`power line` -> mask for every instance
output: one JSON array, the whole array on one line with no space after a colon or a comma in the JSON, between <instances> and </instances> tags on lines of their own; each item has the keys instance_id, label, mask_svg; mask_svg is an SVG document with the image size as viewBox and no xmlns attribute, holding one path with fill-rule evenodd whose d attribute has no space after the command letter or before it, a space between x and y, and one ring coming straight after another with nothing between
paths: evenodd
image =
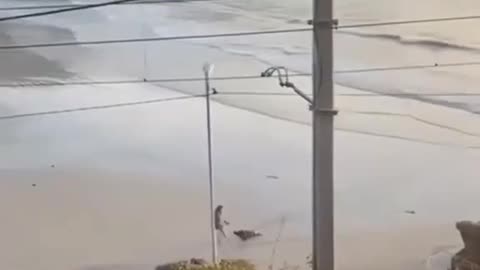
<instances>
[{"instance_id":1,"label":"power line","mask_svg":"<svg viewBox=\"0 0 480 270\"><path fill-rule=\"evenodd\" d=\"M428 125L438 128L447 130L469 136L480 138L480 133L473 132L461 129L456 127L443 124L419 117L413 114L407 113L384 112L380 111L366 111L346 110L341 111L345 113L350 113L367 115L378 116L397 117L408 118L415 121Z\"/></svg>"},{"instance_id":2,"label":"power line","mask_svg":"<svg viewBox=\"0 0 480 270\"><path fill-rule=\"evenodd\" d=\"M16 6L4 7L0 7L0 11L8 11L27 10L48 9L67 8L80 7L84 7L88 5L84 4L57 4L55 5L46 5L24 6ZM212 0L174 0L152 1L143 1L139 0L138 2L130 2L119 4L114 4L117 5L128 5L149 4L172 3L198 2L210 1Z\"/></svg>"},{"instance_id":3,"label":"power line","mask_svg":"<svg viewBox=\"0 0 480 270\"><path fill-rule=\"evenodd\" d=\"M0 11L6 11L25 10L45 9L68 8L75 7L77 7L83 6L84 5L77 4L71 4L67 5L50 5L30 6L18 6L6 7L2 7L1 6Z\"/></svg>"},{"instance_id":4,"label":"power line","mask_svg":"<svg viewBox=\"0 0 480 270\"><path fill-rule=\"evenodd\" d=\"M443 93L384 93L380 94L376 93L361 93L356 94L354 93L346 94L348 93L342 94L337 94L337 96L356 97L384 97L388 96L393 97L479 97L480 93L475 93L455 92L447 92Z\"/></svg>"},{"instance_id":5,"label":"power line","mask_svg":"<svg viewBox=\"0 0 480 270\"><path fill-rule=\"evenodd\" d=\"M142 79L120 80L112 80L90 81L54 82L41 82L14 84L0 84L0 88L7 88L30 87L36 87L59 86L71 86L94 85L108 85L131 84L160 83L183 82L197 82L206 80L202 77L186 77L182 78L176 78L154 79ZM258 75L239 75L237 76L225 76L213 77L209 79L212 81L218 81L241 80L266 79ZM288 76L293 77L310 76L310 73L298 73L294 74L291 74Z\"/></svg>"},{"instance_id":6,"label":"power line","mask_svg":"<svg viewBox=\"0 0 480 270\"><path fill-rule=\"evenodd\" d=\"M20 118L32 117L50 115L68 113L83 111L101 110L114 108L134 106L165 102L190 99L200 97L205 97L205 95L192 95L190 96L184 96L146 100L130 102L101 105L75 108L58 110L54 110L30 113L0 116L0 120L8 120ZM344 112L348 112L364 114L382 115L391 116L398 116L411 118L414 120L422 122L426 124L433 125L438 127L452 130L466 135L475 136L480 136L480 135L445 125L438 124L412 115L400 114L384 112L356 111L348 111L341 110ZM282 93L272 93L250 92L223 92L216 95L258 95L256 94L275 95L296 96L296 94Z\"/></svg>"},{"instance_id":7,"label":"power line","mask_svg":"<svg viewBox=\"0 0 480 270\"><path fill-rule=\"evenodd\" d=\"M227 33L214 34L192 35L157 37L147 38L125 39L102 40L90 41L78 41L54 43L25 44L21 45L0 46L0 50L8 50L34 48L57 47L71 46L92 45L101 45L127 43L148 42L193 39L202 39L228 37L242 36L263 35L312 31L312 28L301 28L274 30ZM435 22L480 19L480 15L476 15L472 16L435 18L414 20L394 21L373 23L357 24L343 25L335 26L336 29L341 29L395 25ZM75 7L51 11L28 14L8 17L0 18L0 22L3 21L23 18L36 16L40 16L83 9L130 2L137 1L140 0L118 0L115 1L92 5L86 5ZM178 0L167 0L164 2L178 2ZM192 1L203 1L201 0L189 0Z\"/></svg>"},{"instance_id":8,"label":"power line","mask_svg":"<svg viewBox=\"0 0 480 270\"><path fill-rule=\"evenodd\" d=\"M0 22L10 21L15 20L35 17L51 15L56 14L69 12L88 9L96 8L101 7L112 5L116 5L131 2L140 1L138 0L114 0L116 1L111 1L95 4L91 4L80 6L66 8L40 12L26 14L3 17L0 18Z\"/></svg>"},{"instance_id":9,"label":"power line","mask_svg":"<svg viewBox=\"0 0 480 270\"><path fill-rule=\"evenodd\" d=\"M335 29L342 29L357 28L376 27L380 26L399 25L414 24L439 22L454 21L471 20L480 19L480 15L473 15L469 16L447 17L435 18L431 18L411 20L388 21L372 23L349 24L343 25L334 26Z\"/></svg>"},{"instance_id":10,"label":"power line","mask_svg":"<svg viewBox=\"0 0 480 270\"><path fill-rule=\"evenodd\" d=\"M221 96L293 96L298 96L297 94L288 92L289 91L283 92L275 92L261 91L257 92L253 91L240 91L236 92L232 91L227 91L229 92L218 92L217 94Z\"/></svg>"},{"instance_id":11,"label":"power line","mask_svg":"<svg viewBox=\"0 0 480 270\"><path fill-rule=\"evenodd\" d=\"M291 33L311 31L311 28L294 28L292 29L269 30L263 31L235 32L231 33L210 34L194 35L169 36L161 37L144 38L122 39L103 40L89 41L77 41L53 43L46 43L30 44L18 45L0 46L0 50L9 50L20 49L35 48L58 47L74 46L89 45L96 45L117 44L128 43L151 42L166 41L179 40L206 39L211 38L234 37L243 36L266 35L276 34Z\"/></svg>"},{"instance_id":12,"label":"power line","mask_svg":"<svg viewBox=\"0 0 480 270\"><path fill-rule=\"evenodd\" d=\"M0 88L34 87L60 86L103 85L129 84L150 83L191 82L204 81L204 77L184 77L182 78L147 79L114 80L84 81L56 82L43 82L21 83L12 83L0 84ZM439 63L429 64L409 65L386 67L364 68L354 69L344 69L335 71L336 74L350 74L374 72L399 71L409 70L428 69L447 67L473 66L480 65L480 61L472 61L468 62ZM235 76L223 76L210 78L210 80L215 81L242 80L264 79L259 75L239 75ZM294 73L289 75L289 77L306 77L311 76L311 73ZM467 93L452 93L452 96L456 96L460 94L464 94L471 95ZM424 94L427 95L437 95L436 93ZM412 94L402 94L400 95L414 95ZM360 95L370 95L368 94L357 94ZM442 95L449 95L447 94L439 94Z\"/></svg>"},{"instance_id":13,"label":"power line","mask_svg":"<svg viewBox=\"0 0 480 270\"><path fill-rule=\"evenodd\" d=\"M190 96L179 96L175 97L154 99L130 102L101 105L58 110L42 111L40 112L0 116L0 120L9 120L23 118L44 116L85 111L100 110L124 107L135 106L158 103L191 99L201 97L205 97L205 95L192 95ZM344 129L340 128L339 130L350 132L359 133L375 136L387 137L406 140L438 145L445 145L441 143L432 142L392 135L356 130ZM430 125L436 125L437 127L449 129L468 135L476 136L478 135L452 127L446 125L442 125L409 115L399 115L393 114L390 116L407 116L417 121L420 121ZM474 146L468 146L466 148L479 149L480 147ZM379 112L366 112L373 114L384 114ZM224 96L227 93L217 93ZM229 93L233 95L233 92Z\"/></svg>"},{"instance_id":14,"label":"power line","mask_svg":"<svg viewBox=\"0 0 480 270\"><path fill-rule=\"evenodd\" d=\"M94 106L73 108L71 109L55 110L39 112L31 113L19 114L0 116L0 120L7 120L21 118L40 116L68 113L83 111L99 110L115 108L121 107L125 107L143 105L149 104L166 102L179 100L183 100L206 96L204 95L193 95L189 96L183 96L167 98L152 99L148 100L130 102L101 105Z\"/></svg>"},{"instance_id":15,"label":"power line","mask_svg":"<svg viewBox=\"0 0 480 270\"><path fill-rule=\"evenodd\" d=\"M74 9L72 10L64 10L48 11L55 13L42 14L45 12L30 14L26 14L22 16L41 16L64 12L72 11L80 9L100 7L106 5L142 4L174 3L205 1L210 1L208 0L170 0L158 1L150 0L152 1L144 0L145 1L137 0L128 0L124 3L115 1L111 4L105 3L86 5L88 4L67 4L27 6L22 6L0 7L0 11L24 10L47 9L54 9L58 8L65 9ZM442 17L436 18L416 19L391 21L378 22L370 23L348 24L334 26L335 29L363 28L368 27L373 27L395 25L429 23L453 21L472 20L480 19L480 15L472 15L468 16L464 16ZM17 19L16 16L12 16L12 20ZM138 1L138 3L129 3L131 2Z\"/></svg>"},{"instance_id":16,"label":"power line","mask_svg":"<svg viewBox=\"0 0 480 270\"><path fill-rule=\"evenodd\" d=\"M217 38L243 36L264 35L288 33L305 32L312 31L312 28L308 27L309 28L298 28L274 30L227 33L213 34L191 35L170 36L145 38L121 39L86 41L75 41L69 42L49 43L27 44L20 45L0 46L0 50L8 50L34 48L57 47L91 45L97 45L116 44L127 43L150 42L195 39L202 39ZM361 24L342 25L334 27L337 29L341 29L392 25L421 23L434 22L447 21L464 20L479 19L480 16L453 17L438 18L415 20L395 21ZM121 0L124 1L136 1L134 0ZM84 6L80 8L86 8Z\"/></svg>"},{"instance_id":17,"label":"power line","mask_svg":"<svg viewBox=\"0 0 480 270\"><path fill-rule=\"evenodd\" d=\"M347 132L360 134L377 137L387 138L401 140L410 142L414 142L424 144L440 146L462 148L475 150L480 149L480 146L474 145L466 145L447 143L438 142L421 139L410 137L405 137L398 135L381 133L363 130L358 129L342 128L336 128L336 130Z\"/></svg>"},{"instance_id":18,"label":"power line","mask_svg":"<svg viewBox=\"0 0 480 270\"><path fill-rule=\"evenodd\" d=\"M366 68L356 69L352 69L338 70L334 72L337 74L342 74L363 73L367 72L388 71L395 71L408 70L425 69L429 69L443 67L452 67L469 66L473 66L480 65L480 61L470 61L466 62L440 63L429 64L411 65L406 65L400 66L384 67Z\"/></svg>"},{"instance_id":19,"label":"power line","mask_svg":"<svg viewBox=\"0 0 480 270\"><path fill-rule=\"evenodd\" d=\"M335 94L335 96L354 97L480 97L480 93L473 93L451 92L447 92L445 93L343 93ZM258 91L260 92L252 91L242 91L234 92L228 91L230 92L219 92L218 95L229 96L293 96L299 96L295 93L283 92L278 92Z\"/></svg>"}]
</instances>

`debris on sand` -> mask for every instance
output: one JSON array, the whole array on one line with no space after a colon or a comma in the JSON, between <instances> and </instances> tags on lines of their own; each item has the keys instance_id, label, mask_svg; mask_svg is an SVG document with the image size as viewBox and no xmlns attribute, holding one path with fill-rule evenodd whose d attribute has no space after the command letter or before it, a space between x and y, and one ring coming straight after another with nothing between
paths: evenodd
<instances>
[{"instance_id":1,"label":"debris on sand","mask_svg":"<svg viewBox=\"0 0 480 270\"><path fill-rule=\"evenodd\" d=\"M407 211L403 211L407 214L411 214L412 215L416 214L416 211L412 210L405 210Z\"/></svg>"},{"instance_id":2,"label":"debris on sand","mask_svg":"<svg viewBox=\"0 0 480 270\"><path fill-rule=\"evenodd\" d=\"M239 231L234 231L233 233L242 240L245 241L250 240L250 239L262 236L262 234L258 232L251 230L237 230Z\"/></svg>"}]
</instances>

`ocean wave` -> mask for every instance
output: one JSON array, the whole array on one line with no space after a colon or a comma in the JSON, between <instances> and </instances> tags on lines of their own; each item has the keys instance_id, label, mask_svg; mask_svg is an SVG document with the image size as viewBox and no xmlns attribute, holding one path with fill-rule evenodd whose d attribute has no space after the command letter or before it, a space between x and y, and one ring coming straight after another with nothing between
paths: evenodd
<instances>
[{"instance_id":1,"label":"ocean wave","mask_svg":"<svg viewBox=\"0 0 480 270\"><path fill-rule=\"evenodd\" d=\"M275 20L284 23L294 25L307 25L307 19L311 14L311 5L308 3L298 1L289 3L283 3L280 1L256 1L248 2L236 1L232 2L226 1L220 4L236 10L238 13L247 14L250 16L255 16L272 20ZM277 25L278 23L272 25Z\"/></svg>"},{"instance_id":2,"label":"ocean wave","mask_svg":"<svg viewBox=\"0 0 480 270\"><path fill-rule=\"evenodd\" d=\"M234 49L224 47L224 46L207 43L204 44L204 46L213 49L215 49L234 55L246 57L250 57L254 59L260 63L264 64L268 66L272 65L272 63L259 57L258 58L258 53L257 53L250 51Z\"/></svg>"},{"instance_id":3,"label":"ocean wave","mask_svg":"<svg viewBox=\"0 0 480 270\"><path fill-rule=\"evenodd\" d=\"M391 41L403 45L417 46L426 48L434 50L454 50L466 52L480 53L480 48L450 42L431 38L428 39L424 38L411 37L411 38L403 36L398 34L376 33L361 32L340 30L335 33L340 34L354 36L364 38L382 40Z\"/></svg>"},{"instance_id":4,"label":"ocean wave","mask_svg":"<svg viewBox=\"0 0 480 270\"><path fill-rule=\"evenodd\" d=\"M2 52L2 63L0 66L1 73L0 78L3 82L10 82L24 80L32 80L29 78L42 77L51 77L65 79L71 78L74 74L67 69L63 63L43 53L31 50L22 50L20 51L8 51ZM52 39L55 34L58 39L66 38L70 36L68 32L57 29L48 29L38 26L31 26L27 24L20 24L8 23L0 26L0 44L16 45L18 43L28 42L33 34L41 35Z\"/></svg>"},{"instance_id":5,"label":"ocean wave","mask_svg":"<svg viewBox=\"0 0 480 270\"><path fill-rule=\"evenodd\" d=\"M266 46L262 45L258 45L251 43L252 44L240 43L227 43L227 45L233 47L237 47L254 50L270 50L275 51L287 56L304 55L311 55L311 52L309 48L305 48L298 46L292 46L276 45L278 46L270 45Z\"/></svg>"},{"instance_id":6,"label":"ocean wave","mask_svg":"<svg viewBox=\"0 0 480 270\"><path fill-rule=\"evenodd\" d=\"M424 96L420 93L407 93L410 94L400 97L396 94L403 93L401 89L389 90L382 86L374 87L368 86L369 82L362 79L352 81L351 78L340 75L336 75L334 79L337 85L371 93L375 93L398 98L415 100L424 103L442 106L449 108L458 109L474 114L480 114L479 110L475 108L468 102L455 101L432 97L428 97ZM309 55L309 53L297 52L290 53L289 49L272 46L263 46L233 43L229 46L212 44L202 44L210 48L217 49L230 54L246 57L250 57L267 66L279 65L279 58L273 56L280 54L287 57L293 55L297 56L302 55ZM289 69L292 72L306 72L300 68L293 68L290 64ZM240 47L240 49L236 49L235 47ZM464 134L468 136L473 134ZM294 62L290 59L290 63Z\"/></svg>"}]
</instances>

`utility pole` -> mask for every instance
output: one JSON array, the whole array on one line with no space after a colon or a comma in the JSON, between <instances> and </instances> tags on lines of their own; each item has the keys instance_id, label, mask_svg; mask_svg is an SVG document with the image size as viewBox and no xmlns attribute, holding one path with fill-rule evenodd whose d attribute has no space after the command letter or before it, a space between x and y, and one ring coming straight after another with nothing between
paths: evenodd
<instances>
[{"instance_id":1,"label":"utility pole","mask_svg":"<svg viewBox=\"0 0 480 270\"><path fill-rule=\"evenodd\" d=\"M333 122L336 112L333 108L333 28L334 24L333 15L333 0L313 0L313 19L311 23L313 27L313 103L312 107L313 127L313 221L313 247L312 262L313 270L334 270L334 226L333 161Z\"/></svg>"},{"instance_id":2,"label":"utility pole","mask_svg":"<svg viewBox=\"0 0 480 270\"><path fill-rule=\"evenodd\" d=\"M148 44L150 43L144 43L143 50L143 61L144 81L147 81L149 76L148 75L147 58L147 54ZM143 20L142 25L142 36L143 38L147 38L147 28L145 23ZM143 6L141 4L142 13L145 18L146 18L145 10Z\"/></svg>"},{"instance_id":3,"label":"utility pole","mask_svg":"<svg viewBox=\"0 0 480 270\"><path fill-rule=\"evenodd\" d=\"M215 195L214 190L213 172L212 157L212 150L211 127L210 99L211 88L210 87L210 76L213 71L214 66L210 64L205 64L203 68L205 79L206 102L207 124L207 133L208 155L208 162L209 184L210 206L210 228L211 232L212 252L212 262L215 266L218 261L218 256L217 241L215 223L214 202L215 204L214 195Z\"/></svg>"}]
</instances>

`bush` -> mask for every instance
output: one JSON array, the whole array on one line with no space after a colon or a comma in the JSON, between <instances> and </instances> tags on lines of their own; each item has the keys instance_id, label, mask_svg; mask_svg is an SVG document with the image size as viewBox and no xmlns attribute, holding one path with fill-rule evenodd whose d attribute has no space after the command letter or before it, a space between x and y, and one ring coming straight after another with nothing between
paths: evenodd
<instances>
[{"instance_id":1,"label":"bush","mask_svg":"<svg viewBox=\"0 0 480 270\"><path fill-rule=\"evenodd\" d=\"M256 270L255 266L249 262L245 260L223 260L217 265L206 263L200 263L202 264L194 263L190 263L194 260L190 261L183 261L175 263L164 265L157 266L155 270Z\"/></svg>"}]
</instances>

